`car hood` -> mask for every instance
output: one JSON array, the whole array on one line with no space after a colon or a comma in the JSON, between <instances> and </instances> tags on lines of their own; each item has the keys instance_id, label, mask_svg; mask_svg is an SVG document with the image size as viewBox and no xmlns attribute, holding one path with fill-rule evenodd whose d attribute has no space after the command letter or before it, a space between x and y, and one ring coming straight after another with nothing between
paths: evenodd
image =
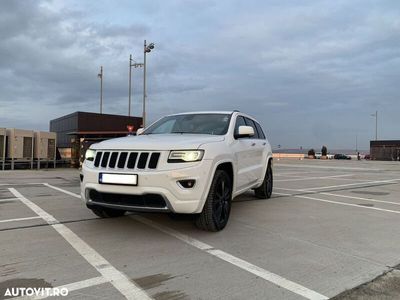
<instances>
[{"instance_id":1,"label":"car hood","mask_svg":"<svg viewBox=\"0 0 400 300\"><path fill-rule=\"evenodd\" d=\"M150 135L128 136L127 137L117 138L108 140L91 145L91 149L100 150L172 150L195 149L206 143L219 142L224 140L224 136L195 134L154 134Z\"/></svg>"}]
</instances>

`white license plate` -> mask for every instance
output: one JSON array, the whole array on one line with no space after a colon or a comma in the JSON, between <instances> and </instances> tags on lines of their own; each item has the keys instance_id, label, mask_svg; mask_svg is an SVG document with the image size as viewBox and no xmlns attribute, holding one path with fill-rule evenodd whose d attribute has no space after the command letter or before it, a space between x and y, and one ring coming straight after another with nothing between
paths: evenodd
<instances>
[{"instance_id":1,"label":"white license plate","mask_svg":"<svg viewBox=\"0 0 400 300\"><path fill-rule=\"evenodd\" d=\"M106 184L127 185L132 185L136 186L138 183L138 175L136 174L125 174L105 173L100 173L99 176L99 183L102 184Z\"/></svg>"}]
</instances>

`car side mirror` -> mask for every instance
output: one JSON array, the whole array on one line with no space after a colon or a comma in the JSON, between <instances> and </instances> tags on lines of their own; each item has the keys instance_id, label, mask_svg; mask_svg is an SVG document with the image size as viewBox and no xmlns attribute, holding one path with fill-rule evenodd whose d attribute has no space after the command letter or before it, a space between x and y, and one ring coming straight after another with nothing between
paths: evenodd
<instances>
[{"instance_id":1,"label":"car side mirror","mask_svg":"<svg viewBox=\"0 0 400 300\"><path fill-rule=\"evenodd\" d=\"M238 131L235 136L235 138L238 138L251 137L255 135L253 127L249 126L239 126Z\"/></svg>"},{"instance_id":2,"label":"car side mirror","mask_svg":"<svg viewBox=\"0 0 400 300\"><path fill-rule=\"evenodd\" d=\"M139 128L138 130L137 128L136 135L140 135L144 132L144 128Z\"/></svg>"}]
</instances>

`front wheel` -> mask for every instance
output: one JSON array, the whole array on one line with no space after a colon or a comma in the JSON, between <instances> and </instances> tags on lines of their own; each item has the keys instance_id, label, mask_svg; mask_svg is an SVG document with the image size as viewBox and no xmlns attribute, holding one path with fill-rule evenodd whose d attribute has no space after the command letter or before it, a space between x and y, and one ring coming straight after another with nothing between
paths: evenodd
<instances>
[{"instance_id":1,"label":"front wheel","mask_svg":"<svg viewBox=\"0 0 400 300\"><path fill-rule=\"evenodd\" d=\"M228 221L230 214L231 207L232 189L232 181L227 172L221 170L217 170L214 176L207 199L204 206L202 211L197 217L195 223L198 228L209 231L214 231L214 232L222 230L226 225Z\"/></svg>"},{"instance_id":2,"label":"front wheel","mask_svg":"<svg viewBox=\"0 0 400 300\"><path fill-rule=\"evenodd\" d=\"M267 169L263 182L261 186L255 189L255 195L257 198L264 199L268 199L270 198L272 194L273 184L273 175L271 163L269 161Z\"/></svg>"}]
</instances>

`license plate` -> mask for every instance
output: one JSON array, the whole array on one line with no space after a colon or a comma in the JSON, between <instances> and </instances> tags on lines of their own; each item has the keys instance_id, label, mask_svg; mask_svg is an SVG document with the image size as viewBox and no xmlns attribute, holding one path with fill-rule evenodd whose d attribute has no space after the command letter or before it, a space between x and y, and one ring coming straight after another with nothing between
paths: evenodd
<instances>
[{"instance_id":1,"label":"license plate","mask_svg":"<svg viewBox=\"0 0 400 300\"><path fill-rule=\"evenodd\" d=\"M138 183L138 175L136 174L125 174L105 173L100 173L99 176L99 183L102 184L106 184L127 185L131 185L136 186Z\"/></svg>"}]
</instances>

